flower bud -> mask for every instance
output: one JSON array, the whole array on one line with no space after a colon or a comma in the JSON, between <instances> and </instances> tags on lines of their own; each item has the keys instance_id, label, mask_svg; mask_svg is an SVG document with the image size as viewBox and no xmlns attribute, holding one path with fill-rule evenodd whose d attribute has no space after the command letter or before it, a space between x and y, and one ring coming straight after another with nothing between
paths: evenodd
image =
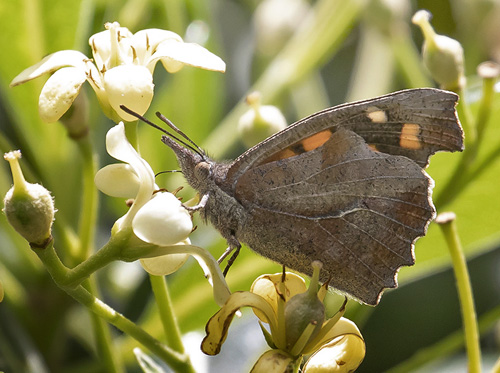
<instances>
[{"instance_id":1,"label":"flower bud","mask_svg":"<svg viewBox=\"0 0 500 373\"><path fill-rule=\"evenodd\" d=\"M319 276L319 272L321 267L321 263L315 261L313 264L314 270L310 285L306 292L294 296L285 304L285 321L286 329L287 347L290 351L295 345L295 344L309 325L315 325L310 336L305 342L310 340L319 333L325 319L325 308L323 304L319 299L317 293Z\"/></svg>"},{"instance_id":2,"label":"flower bud","mask_svg":"<svg viewBox=\"0 0 500 373\"><path fill-rule=\"evenodd\" d=\"M272 56L277 54L297 29L298 25L305 19L311 7L307 1L301 0L265 0L260 2L255 11L253 21L256 34L256 42L257 50L265 56ZM279 17L275 16L279 14Z\"/></svg>"},{"instance_id":3,"label":"flower bud","mask_svg":"<svg viewBox=\"0 0 500 373\"><path fill-rule=\"evenodd\" d=\"M275 133L283 129L287 126L286 120L280 110L273 106L268 105L262 106L261 103L261 95L257 92L247 95L247 103L252 107L241 116L238 125L238 130L243 142L247 147L251 147Z\"/></svg>"},{"instance_id":4,"label":"flower bud","mask_svg":"<svg viewBox=\"0 0 500 373\"><path fill-rule=\"evenodd\" d=\"M422 51L424 63L431 74L434 80L440 84L441 88L450 90L457 91L464 87L465 83L464 68L464 53L461 45L458 41L443 35L436 34L429 21L431 16L429 12L424 10L420 10L412 17L412 22L420 27L423 33L425 39Z\"/></svg>"},{"instance_id":5,"label":"flower bud","mask_svg":"<svg viewBox=\"0 0 500 373\"><path fill-rule=\"evenodd\" d=\"M89 130L89 111L88 109L89 105L88 98L85 92L80 92L80 94L76 97L71 106L65 114L60 118L60 122L64 125L68 132L69 137L76 140L84 137L88 134Z\"/></svg>"},{"instance_id":6,"label":"flower bud","mask_svg":"<svg viewBox=\"0 0 500 373\"><path fill-rule=\"evenodd\" d=\"M4 212L10 225L34 247L43 247L51 237L51 228L54 218L55 209L53 199L49 191L39 184L26 183L19 164L19 159L21 156L21 151L12 151L3 156L10 164L13 177L14 185L7 193L4 200Z\"/></svg>"}]
</instances>

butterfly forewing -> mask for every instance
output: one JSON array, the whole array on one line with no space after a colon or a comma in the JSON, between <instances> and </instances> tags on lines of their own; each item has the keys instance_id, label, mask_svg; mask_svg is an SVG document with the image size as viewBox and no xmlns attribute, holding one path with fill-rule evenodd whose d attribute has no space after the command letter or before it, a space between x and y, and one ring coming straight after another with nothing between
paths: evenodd
<instances>
[{"instance_id":1,"label":"butterfly forewing","mask_svg":"<svg viewBox=\"0 0 500 373\"><path fill-rule=\"evenodd\" d=\"M341 128L348 129L363 137L372 149L385 153L405 156L415 161L422 167L427 166L430 155L438 151L459 151L463 149L463 133L456 116L455 108L458 96L453 93L436 89L428 88L401 91L373 99L346 104L321 111L295 123L249 150L236 159L228 173L227 178L232 188L240 176L254 166L302 154L324 144L332 133Z\"/></svg>"}]
</instances>

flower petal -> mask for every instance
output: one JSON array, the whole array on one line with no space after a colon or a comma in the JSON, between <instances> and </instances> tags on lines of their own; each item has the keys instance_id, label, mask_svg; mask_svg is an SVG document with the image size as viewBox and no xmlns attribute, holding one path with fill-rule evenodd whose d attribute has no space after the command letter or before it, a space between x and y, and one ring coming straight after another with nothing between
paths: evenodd
<instances>
[{"instance_id":1,"label":"flower petal","mask_svg":"<svg viewBox=\"0 0 500 373\"><path fill-rule=\"evenodd\" d=\"M127 164L112 164L104 167L97 172L94 179L97 188L104 193L111 196L121 198L135 198L138 192L140 184L140 180L133 170L131 166Z\"/></svg>"},{"instance_id":2,"label":"flower petal","mask_svg":"<svg viewBox=\"0 0 500 373\"><path fill-rule=\"evenodd\" d=\"M57 71L48 79L41 92L39 98L39 113L43 121L48 122L55 122L68 110L79 93L82 85L86 79L86 73L82 69L74 67L65 67Z\"/></svg>"},{"instance_id":3,"label":"flower petal","mask_svg":"<svg viewBox=\"0 0 500 373\"><path fill-rule=\"evenodd\" d=\"M115 222L116 229L120 229L131 226L132 220L143 205L150 200L155 188L154 179L154 173L149 164L139 156L137 152L128 141L125 134L125 128L123 122L121 122L109 130L106 136L106 148L109 154L113 157L129 164L140 181L139 190L132 206L122 220Z\"/></svg>"},{"instance_id":4,"label":"flower petal","mask_svg":"<svg viewBox=\"0 0 500 373\"><path fill-rule=\"evenodd\" d=\"M281 273L274 274L269 274L258 277L253 283L250 290L251 292L259 295L265 299L272 307L275 313L277 312L278 299L280 295L278 291L278 284L282 282L283 274ZM295 274L286 271L285 283L284 281L285 289L285 294L282 294L286 301L295 295L306 291L307 289L303 278ZM268 322L259 311L254 309L254 312L259 319L264 322Z\"/></svg>"},{"instance_id":5,"label":"flower petal","mask_svg":"<svg viewBox=\"0 0 500 373\"><path fill-rule=\"evenodd\" d=\"M189 257L189 254L170 254L152 258L146 258L140 259L141 264L146 271L150 274L159 276L163 276L168 275L176 271L186 262ZM190 245L190 240L186 239L185 241L177 243L176 245Z\"/></svg>"},{"instance_id":6,"label":"flower petal","mask_svg":"<svg viewBox=\"0 0 500 373\"><path fill-rule=\"evenodd\" d=\"M347 334L338 337L320 348L317 352L312 355L306 363L303 370L306 373L354 372L359 366L364 358L366 350L364 340L359 336L355 334Z\"/></svg>"},{"instance_id":7,"label":"flower petal","mask_svg":"<svg viewBox=\"0 0 500 373\"><path fill-rule=\"evenodd\" d=\"M78 51L68 50L62 50L49 55L36 64L26 69L14 78L10 84L11 87L13 87L38 77L46 73L52 72L64 66L73 66L85 72L87 68L86 65L89 59L84 54Z\"/></svg>"},{"instance_id":8,"label":"flower petal","mask_svg":"<svg viewBox=\"0 0 500 373\"><path fill-rule=\"evenodd\" d=\"M134 49L136 55L137 61L133 61L140 65L146 65L148 62L151 55L155 52L158 45L163 41L171 39L182 43L182 38L177 34L171 31L159 29L147 29L145 30L141 30L134 34L132 38L131 43Z\"/></svg>"},{"instance_id":9,"label":"flower petal","mask_svg":"<svg viewBox=\"0 0 500 373\"><path fill-rule=\"evenodd\" d=\"M173 245L188 238L193 228L192 220L190 214L178 199L172 194L167 192L155 193L153 198L143 205L137 213L132 221L132 225L135 235L143 241L161 246Z\"/></svg>"},{"instance_id":10,"label":"flower petal","mask_svg":"<svg viewBox=\"0 0 500 373\"><path fill-rule=\"evenodd\" d=\"M104 86L109 102L111 106L124 121L133 121L138 119L120 109L120 105L124 105L130 109L142 115L146 112L150 105L152 100L154 87L153 78L149 70L145 66L131 65L120 65L104 73Z\"/></svg>"},{"instance_id":11,"label":"flower petal","mask_svg":"<svg viewBox=\"0 0 500 373\"><path fill-rule=\"evenodd\" d=\"M139 249L133 247L129 247L122 251L122 259L126 261L133 261L144 258L152 258L164 255L181 254L189 254L195 258L204 271L205 276L209 282L213 287L214 299L218 305L223 306L229 298L231 294L228 287L219 265L213 256L206 250L200 247L192 245L176 245L166 246L148 245L146 244Z\"/></svg>"},{"instance_id":12,"label":"flower petal","mask_svg":"<svg viewBox=\"0 0 500 373\"><path fill-rule=\"evenodd\" d=\"M178 69L179 62L180 63L209 70L224 72L226 67L223 60L200 45L192 43L186 43L173 40L168 40L159 44L157 49L151 58L149 65L154 65L158 59L161 59L167 71L171 72L171 69Z\"/></svg>"},{"instance_id":13,"label":"flower petal","mask_svg":"<svg viewBox=\"0 0 500 373\"><path fill-rule=\"evenodd\" d=\"M119 64L119 61L110 61L114 52L115 52L115 57L120 59L124 63L132 63L133 54L130 45L131 39L133 35L126 27L122 27L116 22L108 23L104 26L108 29L93 35L89 38L89 45L91 46L95 63L99 70L100 71L105 71L118 64ZM114 51L112 49L116 46L118 50ZM112 40L113 37L117 40Z\"/></svg>"},{"instance_id":14,"label":"flower petal","mask_svg":"<svg viewBox=\"0 0 500 373\"><path fill-rule=\"evenodd\" d=\"M210 355L214 355L218 354L227 336L228 329L236 311L243 307L247 306L259 309L268 317L269 324L271 328L271 334L275 334L276 316L270 305L261 296L248 292L236 292L232 294L224 305L208 322L205 329L207 334L201 344L201 348L204 353Z\"/></svg>"},{"instance_id":15,"label":"flower petal","mask_svg":"<svg viewBox=\"0 0 500 373\"><path fill-rule=\"evenodd\" d=\"M328 332L321 336L319 340L312 341L311 346L307 346L303 353L308 354L319 349L324 345L337 338L344 335L355 335L363 340L363 338L360 332L355 323L348 319L341 317ZM323 324L323 329L328 322L327 321Z\"/></svg>"},{"instance_id":16,"label":"flower petal","mask_svg":"<svg viewBox=\"0 0 500 373\"><path fill-rule=\"evenodd\" d=\"M258 360L255 364L250 372L251 373L267 372L272 373L285 373L294 371L293 368L295 363L295 359L288 354L280 350L276 350L272 349L274 350L269 350L260 356Z\"/></svg>"}]
</instances>

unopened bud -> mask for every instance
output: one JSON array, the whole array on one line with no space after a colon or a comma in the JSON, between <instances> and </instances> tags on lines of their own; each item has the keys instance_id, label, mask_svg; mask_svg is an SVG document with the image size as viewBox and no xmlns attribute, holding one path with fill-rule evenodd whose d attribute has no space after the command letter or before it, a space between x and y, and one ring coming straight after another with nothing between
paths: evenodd
<instances>
[{"instance_id":1,"label":"unopened bud","mask_svg":"<svg viewBox=\"0 0 500 373\"><path fill-rule=\"evenodd\" d=\"M53 199L49 191L39 184L33 184L26 182L19 164L19 159L21 156L21 151L12 151L4 155L4 159L10 163L14 184L13 186L7 193L4 200L4 212L8 221L14 229L34 247L44 247L51 237L51 229L55 212Z\"/></svg>"},{"instance_id":2,"label":"unopened bud","mask_svg":"<svg viewBox=\"0 0 500 373\"><path fill-rule=\"evenodd\" d=\"M443 35L436 34L430 23L431 14L428 11L420 10L412 17L412 22L420 27L425 39L422 51L424 64L431 74L434 80L440 84L441 88L450 90L457 91L464 87L465 83L464 66L464 54L462 46L458 41Z\"/></svg>"},{"instance_id":3,"label":"unopened bud","mask_svg":"<svg viewBox=\"0 0 500 373\"><path fill-rule=\"evenodd\" d=\"M292 349L299 338L309 325L314 325L312 332L308 339L310 340L319 333L325 319L325 309L324 305L319 299L317 294L318 288L319 273L321 268L321 263L314 261L314 272L308 290L305 292L294 296L285 304L285 317L287 348Z\"/></svg>"},{"instance_id":4,"label":"unopened bud","mask_svg":"<svg viewBox=\"0 0 500 373\"><path fill-rule=\"evenodd\" d=\"M88 124L89 120L88 102L88 98L85 92L81 91L77 96L68 110L60 119L60 121L66 128L68 132L69 137L73 139L79 139L86 136L89 132L89 128Z\"/></svg>"},{"instance_id":5,"label":"unopened bud","mask_svg":"<svg viewBox=\"0 0 500 373\"><path fill-rule=\"evenodd\" d=\"M243 114L240 119L238 125L238 130L244 144L248 147L250 147L258 143L277 132L285 128L287 125L286 119L277 107L268 105L261 105L261 95L257 92L253 92L247 96L247 102L251 107L248 111Z\"/></svg>"}]
</instances>

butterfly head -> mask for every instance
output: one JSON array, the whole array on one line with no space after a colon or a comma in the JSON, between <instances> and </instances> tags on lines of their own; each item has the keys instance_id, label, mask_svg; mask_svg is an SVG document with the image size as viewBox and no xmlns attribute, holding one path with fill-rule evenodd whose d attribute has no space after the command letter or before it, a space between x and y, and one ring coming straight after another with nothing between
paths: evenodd
<instances>
[{"instance_id":1,"label":"butterfly head","mask_svg":"<svg viewBox=\"0 0 500 373\"><path fill-rule=\"evenodd\" d=\"M176 155L180 166L185 177L189 184L198 191L203 193L208 181L212 178L212 173L214 162L208 158L204 152L200 149L189 146L183 146L168 136L164 135L161 141L172 149Z\"/></svg>"}]
</instances>

